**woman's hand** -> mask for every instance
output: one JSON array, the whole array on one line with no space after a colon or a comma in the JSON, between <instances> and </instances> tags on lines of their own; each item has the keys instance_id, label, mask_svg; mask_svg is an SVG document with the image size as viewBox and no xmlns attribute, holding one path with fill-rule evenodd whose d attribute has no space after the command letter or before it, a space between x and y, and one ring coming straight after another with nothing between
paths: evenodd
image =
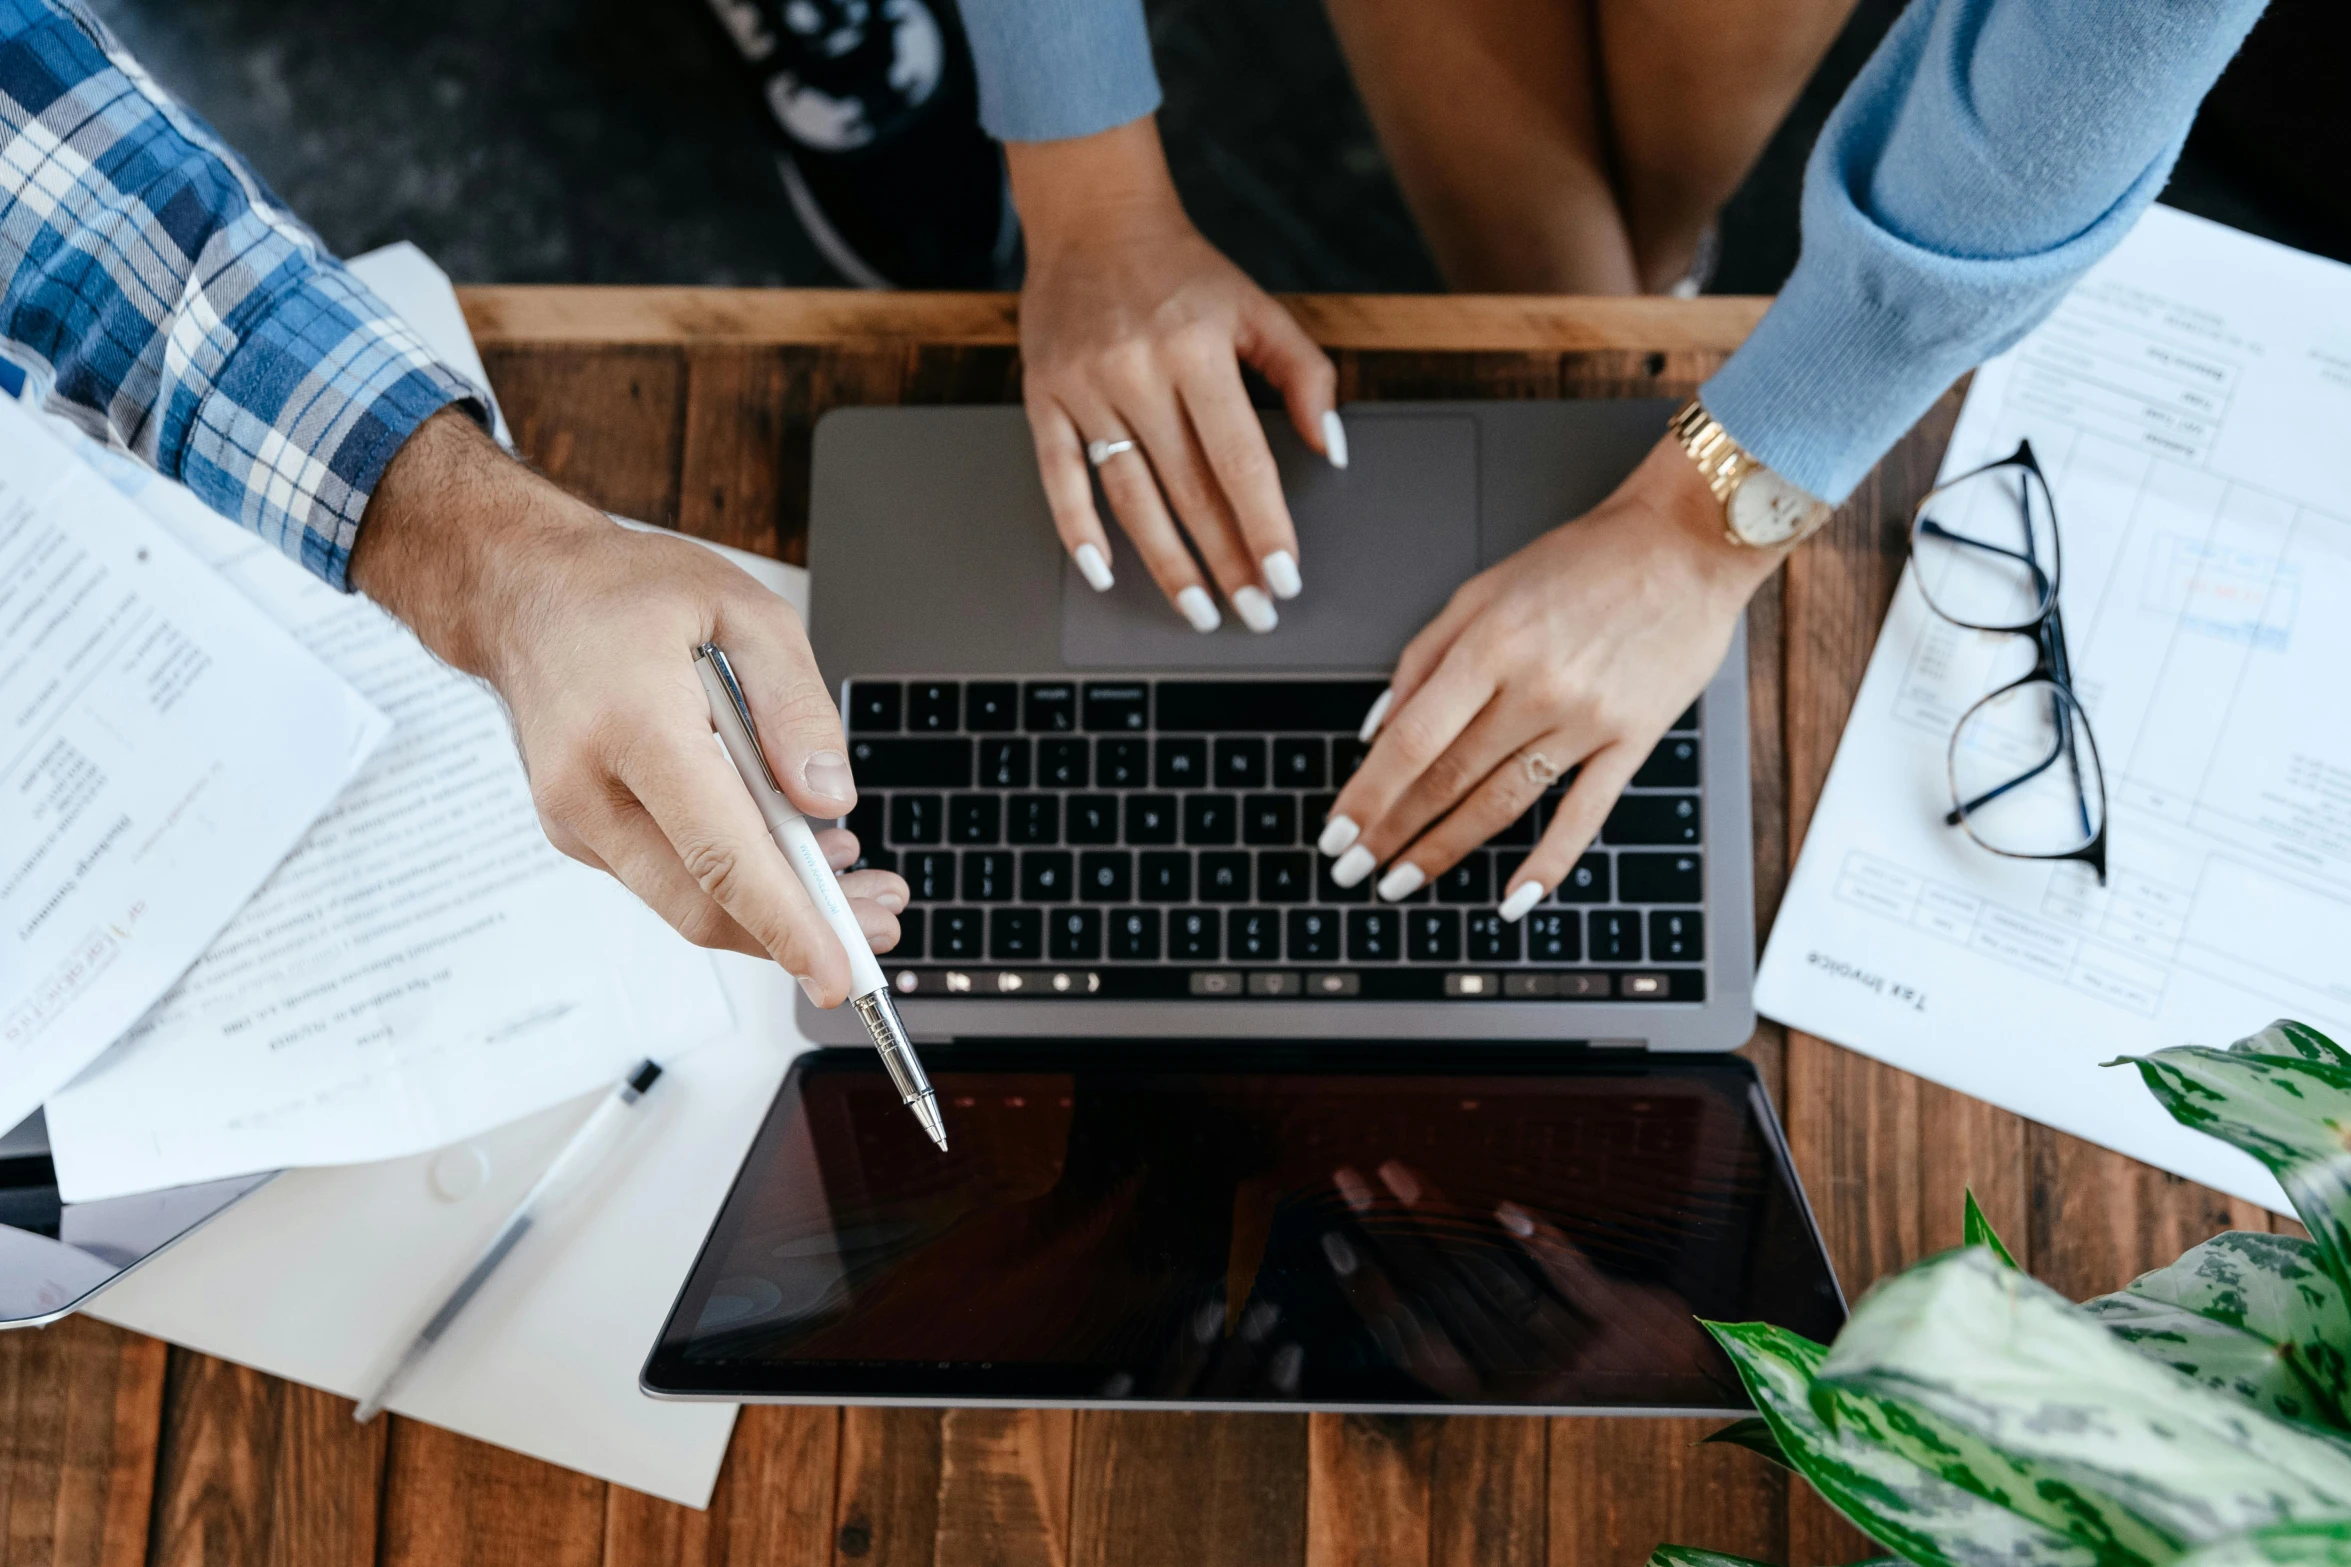
<instances>
[{"instance_id":1,"label":"woman's hand","mask_svg":"<svg viewBox=\"0 0 2351 1567\"><path fill-rule=\"evenodd\" d=\"M1222 619L1184 534L1246 626L1269 632L1279 618L1273 602L1301 591L1299 548L1275 463L1242 381L1240 363L1253 365L1281 392L1300 437L1340 467L1346 466L1344 433L1333 411L1336 371L1289 314L1203 239L1180 210L1152 122L1147 118L1088 137L1008 146L1008 163L1027 238L1028 272L1020 312L1025 398L1045 491L1061 541L1097 592L1112 585L1112 548L1093 501L1088 446L1129 443L1099 464L1104 493L1154 581L1195 630L1214 631Z\"/></svg>"},{"instance_id":2,"label":"woman's hand","mask_svg":"<svg viewBox=\"0 0 2351 1567\"><path fill-rule=\"evenodd\" d=\"M1559 884L1591 841L1619 794L1676 716L1700 693L1726 654L1741 608L1785 552L1739 547L1725 537L1721 508L1684 452L1668 439L1607 501L1464 584L1402 654L1391 685L1365 723L1379 738L1337 798L1319 841L1337 883L1351 887L1385 864L1377 893L1390 902L1409 896L1523 814L1552 780L1580 767L1537 846L1503 888L1501 915L1515 921Z\"/></svg>"}]
</instances>

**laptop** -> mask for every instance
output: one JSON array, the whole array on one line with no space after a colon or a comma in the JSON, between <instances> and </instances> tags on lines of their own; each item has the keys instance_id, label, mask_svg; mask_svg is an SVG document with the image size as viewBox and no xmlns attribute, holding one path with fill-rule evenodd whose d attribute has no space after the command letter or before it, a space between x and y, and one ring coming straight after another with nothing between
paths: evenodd
<instances>
[{"instance_id":1,"label":"laptop","mask_svg":"<svg viewBox=\"0 0 2351 1567\"><path fill-rule=\"evenodd\" d=\"M901 1112L854 1019L802 1005L799 1023L822 1048L794 1065L645 1370L647 1391L669 1397L1250 1407L1713 1410L1743 1406L1735 1378L1692 1319L1764 1319L1828 1339L1844 1306L1766 1096L1736 1049L1754 1032L1745 639L1645 763L1564 885L1515 925L1494 910L1561 790L1401 904L1335 885L1313 844L1337 790L1368 749L1355 737L1397 654L1460 582L1605 497L1654 445L1674 405L1645 401L1366 404L1346 410L1352 464L1336 471L1268 416L1308 587L1271 634L1191 631L1117 536L1115 588L1093 593L1057 545L1018 407L838 409L817 426L812 486L810 636L848 728L865 863L898 870L914 893L885 969L938 1090L953 1149L942 1160Z\"/></svg>"}]
</instances>

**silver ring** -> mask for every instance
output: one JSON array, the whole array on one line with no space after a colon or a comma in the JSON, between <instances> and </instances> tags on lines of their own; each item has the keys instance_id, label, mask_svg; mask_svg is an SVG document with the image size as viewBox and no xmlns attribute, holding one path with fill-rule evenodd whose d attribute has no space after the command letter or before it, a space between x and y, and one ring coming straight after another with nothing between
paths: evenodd
<instances>
[{"instance_id":1,"label":"silver ring","mask_svg":"<svg viewBox=\"0 0 2351 1567\"><path fill-rule=\"evenodd\" d=\"M1131 437L1115 440L1096 440L1089 442L1086 448L1086 455L1091 465L1098 468L1111 457L1135 449L1137 443Z\"/></svg>"},{"instance_id":2,"label":"silver ring","mask_svg":"<svg viewBox=\"0 0 2351 1567\"><path fill-rule=\"evenodd\" d=\"M1529 750L1522 755L1521 762L1526 776L1538 789L1547 787L1559 779L1561 772L1541 751Z\"/></svg>"}]
</instances>

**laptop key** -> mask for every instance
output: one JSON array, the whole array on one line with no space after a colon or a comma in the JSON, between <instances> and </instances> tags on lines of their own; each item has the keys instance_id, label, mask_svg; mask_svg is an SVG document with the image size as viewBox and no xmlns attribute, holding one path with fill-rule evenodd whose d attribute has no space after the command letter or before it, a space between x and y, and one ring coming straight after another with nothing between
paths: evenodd
<instances>
[{"instance_id":1,"label":"laptop key","mask_svg":"<svg viewBox=\"0 0 2351 1567\"><path fill-rule=\"evenodd\" d=\"M1240 903L1250 901L1250 855L1244 851L1211 851L1200 855L1198 864L1199 896L1203 902Z\"/></svg>"},{"instance_id":2,"label":"laptop key","mask_svg":"<svg viewBox=\"0 0 2351 1567\"><path fill-rule=\"evenodd\" d=\"M1649 960L1655 962L1697 962L1704 957L1704 948L1701 916L1694 911L1656 910L1649 915Z\"/></svg>"},{"instance_id":3,"label":"laptop key","mask_svg":"<svg viewBox=\"0 0 2351 1567\"><path fill-rule=\"evenodd\" d=\"M1160 912L1152 909L1124 909L1112 912L1108 922L1108 942L1110 957L1118 961L1154 961L1160 957Z\"/></svg>"},{"instance_id":4,"label":"laptop key","mask_svg":"<svg viewBox=\"0 0 2351 1567\"><path fill-rule=\"evenodd\" d=\"M1052 960L1064 962L1089 962L1099 960L1102 948L1102 911L1094 908L1074 907L1054 910L1048 921L1049 952Z\"/></svg>"},{"instance_id":5,"label":"laptop key","mask_svg":"<svg viewBox=\"0 0 2351 1567\"><path fill-rule=\"evenodd\" d=\"M1555 894L1558 902L1584 904L1609 902L1611 897L1611 878L1609 857L1603 852L1589 852L1582 856L1561 883Z\"/></svg>"},{"instance_id":6,"label":"laptop key","mask_svg":"<svg viewBox=\"0 0 2351 1567\"><path fill-rule=\"evenodd\" d=\"M1050 850L1031 850L1021 855L1020 895L1023 902L1045 904L1067 901L1073 896L1074 867L1072 855L1068 851Z\"/></svg>"},{"instance_id":7,"label":"laptop key","mask_svg":"<svg viewBox=\"0 0 2351 1567\"><path fill-rule=\"evenodd\" d=\"M990 957L996 961L1033 962L1042 956L1042 910L1030 908L995 909L990 915Z\"/></svg>"},{"instance_id":8,"label":"laptop key","mask_svg":"<svg viewBox=\"0 0 2351 1567\"><path fill-rule=\"evenodd\" d=\"M972 786L973 742L967 738L939 739L883 739L856 737L850 741L851 770L861 790L968 788Z\"/></svg>"},{"instance_id":9,"label":"laptop key","mask_svg":"<svg viewBox=\"0 0 2351 1567\"><path fill-rule=\"evenodd\" d=\"M1081 714L1084 728L1089 731L1141 731L1148 728L1149 691L1146 685L1129 682L1110 683L1090 682L1083 687Z\"/></svg>"},{"instance_id":10,"label":"laptop key","mask_svg":"<svg viewBox=\"0 0 2351 1567\"><path fill-rule=\"evenodd\" d=\"M1059 840L1060 800L1052 795L1023 794L1013 796L1007 804L1006 827L1008 840L1013 843L1027 845L1049 845Z\"/></svg>"},{"instance_id":11,"label":"laptop key","mask_svg":"<svg viewBox=\"0 0 2351 1567\"><path fill-rule=\"evenodd\" d=\"M1227 918L1227 946L1230 962L1278 962L1281 955L1280 917L1276 912L1262 909L1231 910Z\"/></svg>"},{"instance_id":12,"label":"laptop key","mask_svg":"<svg viewBox=\"0 0 2351 1567\"><path fill-rule=\"evenodd\" d=\"M1590 913L1589 946L1591 960L1597 963L1637 962L1641 960L1642 939L1639 914L1629 910L1607 909Z\"/></svg>"},{"instance_id":13,"label":"laptop key","mask_svg":"<svg viewBox=\"0 0 2351 1567\"><path fill-rule=\"evenodd\" d=\"M1207 783L1207 746L1204 740L1188 738L1168 738L1162 737L1154 745L1154 785L1161 789L1188 789L1204 787Z\"/></svg>"},{"instance_id":14,"label":"laptop key","mask_svg":"<svg viewBox=\"0 0 2351 1567\"><path fill-rule=\"evenodd\" d=\"M1251 738L1224 738L1215 741L1213 782L1219 788L1243 790L1264 788L1267 780L1267 745L1264 740Z\"/></svg>"},{"instance_id":15,"label":"laptop key","mask_svg":"<svg viewBox=\"0 0 2351 1567\"><path fill-rule=\"evenodd\" d=\"M1327 780L1327 749L1325 741L1319 737L1279 737L1272 742L1272 781L1276 787L1300 790L1318 790L1325 787Z\"/></svg>"},{"instance_id":16,"label":"laptop key","mask_svg":"<svg viewBox=\"0 0 2351 1567\"><path fill-rule=\"evenodd\" d=\"M1210 910L1186 909L1170 912L1168 928L1168 952L1171 960L1193 962L1214 962L1220 957L1219 915Z\"/></svg>"},{"instance_id":17,"label":"laptop key","mask_svg":"<svg viewBox=\"0 0 2351 1567\"><path fill-rule=\"evenodd\" d=\"M877 794L865 794L841 824L858 839L861 849L879 848L885 843L886 809L885 797Z\"/></svg>"},{"instance_id":18,"label":"laptop key","mask_svg":"<svg viewBox=\"0 0 2351 1567\"><path fill-rule=\"evenodd\" d=\"M1142 901L1158 903L1180 903L1191 899L1191 861L1189 855L1181 852L1156 851L1141 853L1138 866L1138 896Z\"/></svg>"},{"instance_id":19,"label":"laptop key","mask_svg":"<svg viewBox=\"0 0 2351 1567\"><path fill-rule=\"evenodd\" d=\"M1581 962L1581 916L1573 912L1537 909L1524 918L1529 960L1536 962Z\"/></svg>"},{"instance_id":20,"label":"laptop key","mask_svg":"<svg viewBox=\"0 0 2351 1567\"><path fill-rule=\"evenodd\" d=\"M1484 963L1517 962L1521 951L1519 923L1504 921L1496 911L1469 912L1465 920L1465 950L1469 961Z\"/></svg>"},{"instance_id":21,"label":"laptop key","mask_svg":"<svg viewBox=\"0 0 2351 1567\"><path fill-rule=\"evenodd\" d=\"M1089 784L1088 745L1083 739L1048 738L1037 742L1037 779L1040 786L1059 789L1083 789Z\"/></svg>"},{"instance_id":22,"label":"laptop key","mask_svg":"<svg viewBox=\"0 0 2351 1567\"><path fill-rule=\"evenodd\" d=\"M1459 962L1461 947L1460 911L1448 908L1414 909L1404 915L1408 953L1412 961L1450 963Z\"/></svg>"},{"instance_id":23,"label":"laptop key","mask_svg":"<svg viewBox=\"0 0 2351 1567\"><path fill-rule=\"evenodd\" d=\"M1703 881L1701 856L1693 854L1627 852L1618 855L1619 894L1623 902L1649 904L1697 904L1702 902Z\"/></svg>"},{"instance_id":24,"label":"laptop key","mask_svg":"<svg viewBox=\"0 0 2351 1567\"><path fill-rule=\"evenodd\" d=\"M1183 840L1186 844L1215 846L1230 845L1237 841L1238 821L1238 803L1233 795L1219 793L1194 793L1183 797Z\"/></svg>"},{"instance_id":25,"label":"laptop key","mask_svg":"<svg viewBox=\"0 0 2351 1567\"><path fill-rule=\"evenodd\" d=\"M1148 784L1147 760L1148 743L1141 739L1122 738L1098 740L1096 756L1098 783L1101 788L1142 788Z\"/></svg>"},{"instance_id":26,"label":"laptop key","mask_svg":"<svg viewBox=\"0 0 2351 1567\"><path fill-rule=\"evenodd\" d=\"M1159 794L1131 795L1126 800L1124 842L1137 845L1173 845L1177 840L1177 808L1173 796Z\"/></svg>"},{"instance_id":27,"label":"laptop key","mask_svg":"<svg viewBox=\"0 0 2351 1567\"><path fill-rule=\"evenodd\" d=\"M1214 733L1313 733L1354 732L1383 687L1382 681L1279 680L1216 681L1206 680L1162 680L1156 694L1158 728L1163 731Z\"/></svg>"},{"instance_id":28,"label":"laptop key","mask_svg":"<svg viewBox=\"0 0 2351 1567\"><path fill-rule=\"evenodd\" d=\"M1699 705L1694 703L1684 713L1679 716L1671 727L1674 732L1696 732L1699 726Z\"/></svg>"},{"instance_id":29,"label":"laptop key","mask_svg":"<svg viewBox=\"0 0 2351 1567\"><path fill-rule=\"evenodd\" d=\"M1700 842L1699 796L1692 794L1624 795L1610 812L1603 829L1602 841L1613 844L1692 846Z\"/></svg>"},{"instance_id":30,"label":"laptop key","mask_svg":"<svg viewBox=\"0 0 2351 1567\"><path fill-rule=\"evenodd\" d=\"M1394 961L1400 956L1402 915L1399 911L1383 908L1350 910L1347 914L1347 958L1351 963L1374 963Z\"/></svg>"},{"instance_id":31,"label":"laptop key","mask_svg":"<svg viewBox=\"0 0 2351 1567\"><path fill-rule=\"evenodd\" d=\"M944 909L935 911L930 916L930 942L932 959L942 961L977 960L983 953L983 917L981 911L966 909Z\"/></svg>"},{"instance_id":32,"label":"laptop key","mask_svg":"<svg viewBox=\"0 0 2351 1567\"><path fill-rule=\"evenodd\" d=\"M981 732L1006 732L1019 728L1019 691L1016 684L1009 682L970 682L965 688L965 728Z\"/></svg>"},{"instance_id":33,"label":"laptop key","mask_svg":"<svg viewBox=\"0 0 2351 1567\"><path fill-rule=\"evenodd\" d=\"M891 798L889 804L889 842L896 846L937 844L943 841L945 806L941 796L926 794L900 794Z\"/></svg>"},{"instance_id":34,"label":"laptop key","mask_svg":"<svg viewBox=\"0 0 2351 1567\"><path fill-rule=\"evenodd\" d=\"M979 744L979 777L981 786L999 789L1020 789L1028 787L1030 779L1031 743L1025 738L983 740Z\"/></svg>"},{"instance_id":35,"label":"laptop key","mask_svg":"<svg viewBox=\"0 0 2351 1567\"><path fill-rule=\"evenodd\" d=\"M1023 689L1023 727L1031 733L1068 733L1077 727L1077 694L1074 684L1063 682L1032 682Z\"/></svg>"},{"instance_id":36,"label":"laptop key","mask_svg":"<svg viewBox=\"0 0 2351 1567\"><path fill-rule=\"evenodd\" d=\"M848 707L849 726L852 732L884 733L897 731L901 725L902 689L894 682L857 682L850 685Z\"/></svg>"},{"instance_id":37,"label":"laptop key","mask_svg":"<svg viewBox=\"0 0 2351 1567\"><path fill-rule=\"evenodd\" d=\"M1486 904L1494 901L1490 856L1484 851L1474 851L1436 880L1435 889L1437 901L1450 904Z\"/></svg>"},{"instance_id":38,"label":"laptop key","mask_svg":"<svg viewBox=\"0 0 2351 1567\"><path fill-rule=\"evenodd\" d=\"M955 795L949 800L948 821L949 842L968 845L995 844L1001 836L1001 799L993 795Z\"/></svg>"},{"instance_id":39,"label":"laptop key","mask_svg":"<svg viewBox=\"0 0 2351 1567\"><path fill-rule=\"evenodd\" d=\"M907 712L907 727L914 732L949 732L959 728L960 706L960 686L954 682L913 682L908 689Z\"/></svg>"},{"instance_id":40,"label":"laptop key","mask_svg":"<svg viewBox=\"0 0 2351 1567\"><path fill-rule=\"evenodd\" d=\"M927 850L907 853L901 859L900 873L908 882L912 898L918 902L950 902L956 895L957 867L955 853L947 850Z\"/></svg>"},{"instance_id":41,"label":"laptop key","mask_svg":"<svg viewBox=\"0 0 2351 1567\"><path fill-rule=\"evenodd\" d=\"M925 918L923 910L910 908L898 914L899 940L891 952L883 956L883 962L902 962L922 959L925 955Z\"/></svg>"},{"instance_id":42,"label":"laptop key","mask_svg":"<svg viewBox=\"0 0 2351 1567\"><path fill-rule=\"evenodd\" d=\"M1119 803L1117 797L1105 795L1076 795L1069 798L1067 812L1067 838L1073 844L1113 844L1118 841Z\"/></svg>"},{"instance_id":43,"label":"laptop key","mask_svg":"<svg viewBox=\"0 0 2351 1567\"><path fill-rule=\"evenodd\" d=\"M1371 901L1374 879L1368 877L1351 888L1341 888L1332 878L1332 870L1336 862L1318 853L1315 857L1315 901L1327 903L1367 903Z\"/></svg>"},{"instance_id":44,"label":"laptop key","mask_svg":"<svg viewBox=\"0 0 2351 1567\"><path fill-rule=\"evenodd\" d=\"M1267 903L1297 903L1307 901L1312 889L1312 875L1308 855L1301 851L1274 852L1266 851L1257 856L1258 898Z\"/></svg>"},{"instance_id":45,"label":"laptop key","mask_svg":"<svg viewBox=\"0 0 2351 1567\"><path fill-rule=\"evenodd\" d=\"M1242 841L1253 846L1286 846L1297 842L1297 798L1287 794L1251 794L1242 801Z\"/></svg>"},{"instance_id":46,"label":"laptop key","mask_svg":"<svg viewBox=\"0 0 2351 1567\"><path fill-rule=\"evenodd\" d=\"M1011 900L1015 891L1014 857L1010 852L998 850L967 850L962 857L962 899L967 902L1002 902Z\"/></svg>"},{"instance_id":47,"label":"laptop key","mask_svg":"<svg viewBox=\"0 0 2351 1567\"><path fill-rule=\"evenodd\" d=\"M1126 902L1133 897L1132 858L1126 850L1089 852L1080 856L1078 875L1079 896L1086 901L1100 903Z\"/></svg>"},{"instance_id":48,"label":"laptop key","mask_svg":"<svg viewBox=\"0 0 2351 1567\"><path fill-rule=\"evenodd\" d=\"M1631 780L1635 787L1667 787L1696 788L1699 783L1699 743L1695 736L1670 735L1658 745Z\"/></svg>"},{"instance_id":49,"label":"laptop key","mask_svg":"<svg viewBox=\"0 0 2351 1567\"><path fill-rule=\"evenodd\" d=\"M1331 742L1331 782L1335 785L1346 784L1368 753L1369 746L1351 736L1335 737Z\"/></svg>"},{"instance_id":50,"label":"laptop key","mask_svg":"<svg viewBox=\"0 0 2351 1567\"><path fill-rule=\"evenodd\" d=\"M1339 959L1341 916L1337 911L1322 909L1294 909L1289 911L1286 922L1290 959L1294 962L1332 962Z\"/></svg>"},{"instance_id":51,"label":"laptop key","mask_svg":"<svg viewBox=\"0 0 2351 1567\"><path fill-rule=\"evenodd\" d=\"M1490 845L1530 848L1538 841L1538 807L1531 804L1520 816L1487 840Z\"/></svg>"}]
</instances>

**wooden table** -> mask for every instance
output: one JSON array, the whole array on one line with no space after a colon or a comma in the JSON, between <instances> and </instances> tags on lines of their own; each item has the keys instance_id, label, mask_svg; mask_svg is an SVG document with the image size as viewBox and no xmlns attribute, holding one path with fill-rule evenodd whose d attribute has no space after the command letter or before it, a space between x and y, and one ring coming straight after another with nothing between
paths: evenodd
<instances>
[{"instance_id":1,"label":"wooden table","mask_svg":"<svg viewBox=\"0 0 2351 1567\"><path fill-rule=\"evenodd\" d=\"M1874 1553L1801 1486L1742 1450L1691 1446L1710 1421L760 1408L744 1413L711 1510L701 1514L396 1418L357 1428L344 1401L83 1319L42 1331L0 1335L0 1567L221 1563L316 1567L560 1564L1168 1564L1172 1567L1638 1564L1655 1542L1676 1540L1794 1564L1851 1562ZM550 474L601 505L746 547L802 558L812 421L841 403L1017 402L1019 371L1010 298L683 290L475 289L465 307L522 448ZM2260 1212L1810 1038L1765 1025L1746 1049L1769 1081L1847 1290L1959 1239L1961 1190L1969 1184L2031 1269L2074 1296L2106 1290L2223 1227L2267 1227ZM1749 330L1760 302L1315 297L1292 304L1338 360L1342 398L1684 396ZM1958 404L1947 397L1754 605L1750 643L1759 929L1768 927L1880 623L1901 558L1908 505L1931 475Z\"/></svg>"}]
</instances>

